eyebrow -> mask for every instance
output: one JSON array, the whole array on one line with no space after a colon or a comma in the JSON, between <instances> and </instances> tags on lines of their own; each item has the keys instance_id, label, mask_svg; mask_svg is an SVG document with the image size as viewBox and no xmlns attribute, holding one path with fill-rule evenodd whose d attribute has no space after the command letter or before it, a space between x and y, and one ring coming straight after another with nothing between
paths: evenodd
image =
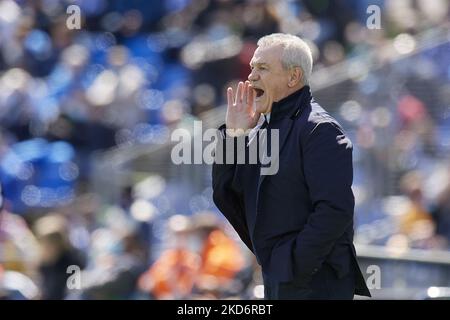
<instances>
[{"instance_id":1,"label":"eyebrow","mask_svg":"<svg viewBox=\"0 0 450 320\"><path fill-rule=\"evenodd\" d=\"M263 65L267 66L269 65L265 62L255 62L257 63L250 61L249 66L250 64L250 67L254 65L262 66Z\"/></svg>"}]
</instances>

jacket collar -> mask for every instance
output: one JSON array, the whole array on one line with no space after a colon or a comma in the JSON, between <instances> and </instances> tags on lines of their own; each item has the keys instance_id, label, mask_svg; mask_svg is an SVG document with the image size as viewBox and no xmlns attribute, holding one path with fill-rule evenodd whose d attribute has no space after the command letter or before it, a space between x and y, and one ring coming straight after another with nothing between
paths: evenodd
<instances>
[{"instance_id":1,"label":"jacket collar","mask_svg":"<svg viewBox=\"0 0 450 320\"><path fill-rule=\"evenodd\" d=\"M272 109L270 115L270 121L276 121L280 119L284 118L288 116L295 116L298 112L305 102L309 102L311 99L311 95L310 88L307 84L300 89L279 101L272 104Z\"/></svg>"}]
</instances>

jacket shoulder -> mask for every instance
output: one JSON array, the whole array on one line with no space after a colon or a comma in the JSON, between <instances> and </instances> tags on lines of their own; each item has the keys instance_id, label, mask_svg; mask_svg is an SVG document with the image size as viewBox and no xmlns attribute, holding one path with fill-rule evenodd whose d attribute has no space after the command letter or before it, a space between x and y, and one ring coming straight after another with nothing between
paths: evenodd
<instances>
[{"instance_id":1,"label":"jacket shoulder","mask_svg":"<svg viewBox=\"0 0 450 320\"><path fill-rule=\"evenodd\" d=\"M300 115L296 120L296 125L300 130L300 134L307 136L317 129L320 125L327 124L338 129L339 131L344 132L342 127L337 120L333 117L316 102L313 100L305 106L303 111Z\"/></svg>"}]
</instances>

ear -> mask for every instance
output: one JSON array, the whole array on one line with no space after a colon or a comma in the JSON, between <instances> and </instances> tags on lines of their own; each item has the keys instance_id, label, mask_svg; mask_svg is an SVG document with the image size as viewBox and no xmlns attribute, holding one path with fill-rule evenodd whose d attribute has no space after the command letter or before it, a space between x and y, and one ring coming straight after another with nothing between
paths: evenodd
<instances>
[{"instance_id":1,"label":"ear","mask_svg":"<svg viewBox=\"0 0 450 320\"><path fill-rule=\"evenodd\" d=\"M294 87L301 82L302 77L303 73L302 69L299 67L293 67L290 71L288 86L290 87Z\"/></svg>"}]
</instances>

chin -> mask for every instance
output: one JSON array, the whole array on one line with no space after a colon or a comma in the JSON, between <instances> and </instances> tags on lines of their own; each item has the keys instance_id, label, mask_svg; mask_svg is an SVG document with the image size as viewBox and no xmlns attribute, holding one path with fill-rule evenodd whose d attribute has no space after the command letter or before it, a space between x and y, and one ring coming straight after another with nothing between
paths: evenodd
<instances>
[{"instance_id":1,"label":"chin","mask_svg":"<svg viewBox=\"0 0 450 320\"><path fill-rule=\"evenodd\" d=\"M268 108L269 109L267 105L263 104L257 104L256 107L256 112L265 114L264 113L268 112Z\"/></svg>"}]
</instances>

